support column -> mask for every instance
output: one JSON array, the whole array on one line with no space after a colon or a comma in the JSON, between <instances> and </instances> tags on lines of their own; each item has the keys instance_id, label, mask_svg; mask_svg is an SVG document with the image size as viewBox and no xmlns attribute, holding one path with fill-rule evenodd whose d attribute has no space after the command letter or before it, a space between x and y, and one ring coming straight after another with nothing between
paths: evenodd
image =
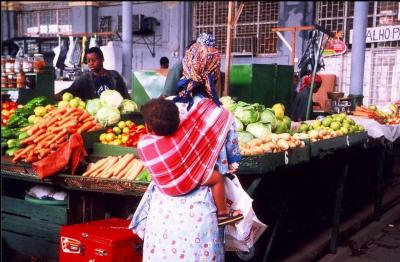
<instances>
[{"instance_id":1,"label":"support column","mask_svg":"<svg viewBox=\"0 0 400 262\"><path fill-rule=\"evenodd\" d=\"M349 97L352 97L353 106L362 104L363 94L363 88L364 68L365 58L366 36L366 31L368 19L368 2L356 1L354 8L354 15L352 47L351 62L350 89Z\"/></svg>"},{"instance_id":2,"label":"support column","mask_svg":"<svg viewBox=\"0 0 400 262\"><path fill-rule=\"evenodd\" d=\"M128 1L123 1L122 4L122 43L123 69L122 74L126 83L128 90L132 88L131 78L132 78L132 35L132 2Z\"/></svg>"}]
</instances>

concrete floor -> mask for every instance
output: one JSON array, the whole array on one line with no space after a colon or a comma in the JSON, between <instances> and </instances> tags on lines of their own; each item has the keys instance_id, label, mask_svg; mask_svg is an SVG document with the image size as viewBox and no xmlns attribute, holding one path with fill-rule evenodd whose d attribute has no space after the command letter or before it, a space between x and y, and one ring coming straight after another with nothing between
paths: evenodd
<instances>
[{"instance_id":1,"label":"concrete floor","mask_svg":"<svg viewBox=\"0 0 400 262\"><path fill-rule=\"evenodd\" d=\"M350 257L344 260L344 262L392 262L396 262L400 261L400 217L396 221L388 225L383 229L362 247L359 254Z\"/></svg>"}]
</instances>

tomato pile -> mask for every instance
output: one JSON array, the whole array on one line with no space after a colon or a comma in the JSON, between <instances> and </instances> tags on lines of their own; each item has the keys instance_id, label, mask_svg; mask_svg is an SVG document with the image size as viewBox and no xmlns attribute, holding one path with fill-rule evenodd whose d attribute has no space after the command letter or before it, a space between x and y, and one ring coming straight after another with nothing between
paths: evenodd
<instances>
[{"instance_id":1,"label":"tomato pile","mask_svg":"<svg viewBox=\"0 0 400 262\"><path fill-rule=\"evenodd\" d=\"M101 134L99 138L100 142L104 144L119 145L132 147L136 147L139 140L143 135L147 133L146 129L145 129L144 125L138 125L128 119L127 121L120 121L116 126L112 128L108 128L106 132Z\"/></svg>"},{"instance_id":2,"label":"tomato pile","mask_svg":"<svg viewBox=\"0 0 400 262\"><path fill-rule=\"evenodd\" d=\"M10 117L15 113L18 106L17 102L9 101L7 102L5 102L1 103L1 126L6 126L8 123Z\"/></svg>"}]
</instances>

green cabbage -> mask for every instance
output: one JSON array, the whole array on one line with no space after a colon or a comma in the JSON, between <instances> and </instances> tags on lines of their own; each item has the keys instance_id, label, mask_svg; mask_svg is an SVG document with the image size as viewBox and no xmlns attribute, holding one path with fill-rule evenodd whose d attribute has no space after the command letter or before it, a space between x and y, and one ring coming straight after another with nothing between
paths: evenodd
<instances>
[{"instance_id":1,"label":"green cabbage","mask_svg":"<svg viewBox=\"0 0 400 262\"><path fill-rule=\"evenodd\" d=\"M229 111L233 113L238 105L230 96L225 96L220 98L220 102L221 102L223 107L225 108Z\"/></svg>"},{"instance_id":2,"label":"green cabbage","mask_svg":"<svg viewBox=\"0 0 400 262\"><path fill-rule=\"evenodd\" d=\"M138 111L138 106L133 100L125 99L124 99L121 104L120 108L120 113L123 114L127 114L132 113Z\"/></svg>"},{"instance_id":3,"label":"green cabbage","mask_svg":"<svg viewBox=\"0 0 400 262\"><path fill-rule=\"evenodd\" d=\"M88 100L86 104L86 111L90 114L94 116L97 112L102 106L103 105L100 99L96 98L97 99Z\"/></svg>"},{"instance_id":4,"label":"green cabbage","mask_svg":"<svg viewBox=\"0 0 400 262\"><path fill-rule=\"evenodd\" d=\"M277 124L277 120L272 110L270 109L264 109L266 110L262 111L260 118L260 122L265 124L270 123L272 127L272 129L275 129Z\"/></svg>"},{"instance_id":5,"label":"green cabbage","mask_svg":"<svg viewBox=\"0 0 400 262\"><path fill-rule=\"evenodd\" d=\"M234 118L236 125L236 130L239 131L243 131L244 127L243 123L237 118L236 117Z\"/></svg>"},{"instance_id":6,"label":"green cabbage","mask_svg":"<svg viewBox=\"0 0 400 262\"><path fill-rule=\"evenodd\" d=\"M246 143L252 140L253 138L254 140L254 136L248 132L244 131L239 131L238 133L237 131L238 137L238 141L244 143Z\"/></svg>"},{"instance_id":7,"label":"green cabbage","mask_svg":"<svg viewBox=\"0 0 400 262\"><path fill-rule=\"evenodd\" d=\"M244 124L254 123L258 121L260 118L260 114L258 111L252 110L248 107L245 107L239 106L235 109L234 114L234 116L238 118Z\"/></svg>"},{"instance_id":8,"label":"green cabbage","mask_svg":"<svg viewBox=\"0 0 400 262\"><path fill-rule=\"evenodd\" d=\"M113 90L106 90L102 92L100 96L100 100L102 101L104 105L107 105L111 107L119 108L123 100L123 98L121 94L117 91Z\"/></svg>"},{"instance_id":9,"label":"green cabbage","mask_svg":"<svg viewBox=\"0 0 400 262\"><path fill-rule=\"evenodd\" d=\"M266 125L267 124L263 124L260 122L256 122L258 123L252 123L248 125L247 124L246 131L248 132L257 138L261 138L271 134L271 126L270 124Z\"/></svg>"},{"instance_id":10,"label":"green cabbage","mask_svg":"<svg viewBox=\"0 0 400 262\"><path fill-rule=\"evenodd\" d=\"M104 106L96 113L96 121L98 122L104 127L110 126L115 124L119 122L120 120L120 114L119 110L116 107Z\"/></svg>"}]
</instances>

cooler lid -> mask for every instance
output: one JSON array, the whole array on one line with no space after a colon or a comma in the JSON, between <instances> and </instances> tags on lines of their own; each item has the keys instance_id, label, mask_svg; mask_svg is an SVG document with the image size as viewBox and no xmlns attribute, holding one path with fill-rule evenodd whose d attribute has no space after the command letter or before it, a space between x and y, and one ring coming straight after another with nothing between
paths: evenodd
<instances>
[{"instance_id":1,"label":"cooler lid","mask_svg":"<svg viewBox=\"0 0 400 262\"><path fill-rule=\"evenodd\" d=\"M130 223L130 220L121 219L117 218L109 218L111 219L106 219L79 224L63 226L62 231L66 233L74 235L78 235L91 240L92 241L105 243L110 246L118 244L121 244L121 242L132 241L132 240L141 241L139 237L132 232L128 227Z\"/></svg>"}]
</instances>

